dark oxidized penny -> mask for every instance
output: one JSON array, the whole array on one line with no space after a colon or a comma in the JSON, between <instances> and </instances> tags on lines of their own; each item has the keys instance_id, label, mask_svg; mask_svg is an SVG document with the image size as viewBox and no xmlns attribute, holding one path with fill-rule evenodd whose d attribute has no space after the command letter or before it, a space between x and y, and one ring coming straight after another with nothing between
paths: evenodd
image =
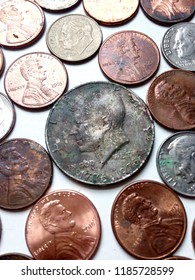
<instances>
[{"instance_id":1,"label":"dark oxidized penny","mask_svg":"<svg viewBox=\"0 0 195 280\"><path fill-rule=\"evenodd\" d=\"M165 140L160 147L157 154L157 166L159 174L164 182L171 188L178 193L190 197L195 197L195 132L187 131L179 132L172 135Z\"/></svg>"},{"instance_id":2,"label":"dark oxidized penny","mask_svg":"<svg viewBox=\"0 0 195 280\"><path fill-rule=\"evenodd\" d=\"M97 1L95 0L83 0L83 5L86 12L88 14L93 18L102 24L109 25L113 25L120 24L129 20L133 17L134 17L138 9L139 5L139 1L137 0L106 0L108 1L102 0Z\"/></svg>"},{"instance_id":3,"label":"dark oxidized penny","mask_svg":"<svg viewBox=\"0 0 195 280\"><path fill-rule=\"evenodd\" d=\"M172 256L164 259L167 260L190 260L192 259L187 257L181 256Z\"/></svg>"},{"instance_id":4,"label":"dark oxidized penny","mask_svg":"<svg viewBox=\"0 0 195 280\"><path fill-rule=\"evenodd\" d=\"M18 253L8 253L0 255L0 260L32 260L32 257L29 256L24 254Z\"/></svg>"},{"instance_id":5,"label":"dark oxidized penny","mask_svg":"<svg viewBox=\"0 0 195 280\"><path fill-rule=\"evenodd\" d=\"M56 20L50 27L47 33L46 40L47 45L50 51L60 59L72 62L81 61L90 57L98 50L102 41L102 32L99 26L96 21L89 17L83 15L75 14L69 14L71 15L64 16Z\"/></svg>"},{"instance_id":6,"label":"dark oxidized penny","mask_svg":"<svg viewBox=\"0 0 195 280\"><path fill-rule=\"evenodd\" d=\"M35 40L41 33L43 31L45 20L44 14L42 10L35 2L28 0L2 0L0 8L0 33L1 35L0 40L0 44L4 46L11 47L15 47L24 46Z\"/></svg>"},{"instance_id":7,"label":"dark oxidized penny","mask_svg":"<svg viewBox=\"0 0 195 280\"><path fill-rule=\"evenodd\" d=\"M113 34L106 39L103 43L99 51L99 64L102 70L107 77L114 81L118 83L130 85L134 85L139 84L149 79L157 70L159 66L160 60L160 55L158 47L152 39L146 35L137 31L132 31L123 31Z\"/></svg>"},{"instance_id":8,"label":"dark oxidized penny","mask_svg":"<svg viewBox=\"0 0 195 280\"><path fill-rule=\"evenodd\" d=\"M173 25L172 27L167 30L163 37L162 43L161 46L161 51L164 56L166 60L171 66L185 70L191 71L195 71L195 23L191 23L187 22L189 23L181 23Z\"/></svg>"},{"instance_id":9,"label":"dark oxidized penny","mask_svg":"<svg viewBox=\"0 0 195 280\"><path fill-rule=\"evenodd\" d=\"M7 96L0 92L0 142L10 133L13 128L15 123L16 115L14 107L12 103L8 98Z\"/></svg>"},{"instance_id":10,"label":"dark oxidized penny","mask_svg":"<svg viewBox=\"0 0 195 280\"><path fill-rule=\"evenodd\" d=\"M142 100L131 91L117 84L105 82L93 82L84 84L70 90L59 100L55 103L48 117L46 125L46 142L49 152L57 166L66 174L79 181L90 184L103 185L113 184L122 180L128 178L141 168L149 157L153 146L154 136L154 125L146 105Z\"/></svg>"},{"instance_id":11,"label":"dark oxidized penny","mask_svg":"<svg viewBox=\"0 0 195 280\"><path fill-rule=\"evenodd\" d=\"M52 175L52 163L50 158L48 154L44 148L39 144L32 140L26 139L12 139L0 145L0 207L11 210L24 208L30 205L40 198L48 188L50 186Z\"/></svg>"},{"instance_id":12,"label":"dark oxidized penny","mask_svg":"<svg viewBox=\"0 0 195 280\"><path fill-rule=\"evenodd\" d=\"M140 4L142 8L145 13L149 18L157 23L166 24L173 24L179 22L184 21L190 18L194 13L194 0L140 0Z\"/></svg>"},{"instance_id":13,"label":"dark oxidized penny","mask_svg":"<svg viewBox=\"0 0 195 280\"><path fill-rule=\"evenodd\" d=\"M26 224L26 241L29 249L34 258L38 260L80 260L91 259L97 250L99 244L101 233L101 225L98 213L95 207L89 199L80 193L70 190L59 190L48 194L43 197L34 205L29 214Z\"/></svg>"},{"instance_id":14,"label":"dark oxidized penny","mask_svg":"<svg viewBox=\"0 0 195 280\"><path fill-rule=\"evenodd\" d=\"M17 58L10 66L7 70L5 74L4 86L7 93L12 100L19 105L28 108L33 108L33 109L45 107L55 102L63 93L67 85L67 80L68 80L66 68L62 62L54 56L48 53L38 52L25 54L21 57Z\"/></svg>"},{"instance_id":15,"label":"dark oxidized penny","mask_svg":"<svg viewBox=\"0 0 195 280\"><path fill-rule=\"evenodd\" d=\"M195 219L192 226L192 242L194 250L195 250Z\"/></svg>"},{"instance_id":16,"label":"dark oxidized penny","mask_svg":"<svg viewBox=\"0 0 195 280\"><path fill-rule=\"evenodd\" d=\"M2 49L0 47L0 76L3 70L4 64L4 58Z\"/></svg>"},{"instance_id":17,"label":"dark oxidized penny","mask_svg":"<svg viewBox=\"0 0 195 280\"><path fill-rule=\"evenodd\" d=\"M187 130L195 128L195 74L188 71L181 70L172 70L164 72L154 79L152 83L150 84L147 95L147 104L151 113L156 120L162 125L168 128L175 130Z\"/></svg>"},{"instance_id":18,"label":"dark oxidized penny","mask_svg":"<svg viewBox=\"0 0 195 280\"><path fill-rule=\"evenodd\" d=\"M54 1L48 0L34 0L35 2L43 8L54 11L57 11L67 9L71 7L76 4L79 0L67 0L69 1L61 0L52 0Z\"/></svg>"},{"instance_id":19,"label":"dark oxidized penny","mask_svg":"<svg viewBox=\"0 0 195 280\"><path fill-rule=\"evenodd\" d=\"M179 247L185 236L187 223L186 213L183 205L176 193L162 183L149 180L145 180L132 183L128 186L121 190L115 199L112 209L111 219L113 231L118 242L127 252L140 259L162 259L173 253Z\"/></svg>"}]
</instances>

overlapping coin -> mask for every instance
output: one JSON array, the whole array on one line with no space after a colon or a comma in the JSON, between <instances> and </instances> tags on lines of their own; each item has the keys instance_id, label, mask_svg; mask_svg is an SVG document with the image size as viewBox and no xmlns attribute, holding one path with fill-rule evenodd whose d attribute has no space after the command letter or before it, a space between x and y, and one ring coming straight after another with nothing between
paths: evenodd
<instances>
[{"instance_id":1,"label":"overlapping coin","mask_svg":"<svg viewBox=\"0 0 195 280\"><path fill-rule=\"evenodd\" d=\"M67 175L81 182L98 185L107 185L115 183L128 178L141 168L146 162L152 150L154 138L154 124L147 107L141 98L123 86L114 83L104 82L92 82L81 85L66 92L54 105L49 114L46 125L46 141L47 147L52 158L58 167Z\"/></svg>"},{"instance_id":2,"label":"overlapping coin","mask_svg":"<svg viewBox=\"0 0 195 280\"><path fill-rule=\"evenodd\" d=\"M97 21L101 23L101 24L110 25L114 25L123 23L129 20L133 17L135 16L139 6L139 1L137 0L106 0L108 1L102 0L97 1L93 0L83 0L83 5L86 12L89 15Z\"/></svg>"},{"instance_id":3,"label":"overlapping coin","mask_svg":"<svg viewBox=\"0 0 195 280\"><path fill-rule=\"evenodd\" d=\"M46 40L47 45L50 51L59 58L66 61L73 62L85 60L95 54L99 48L102 41L102 32L99 26L96 21L89 17L83 15L75 14L64 16L56 20L50 27L47 33Z\"/></svg>"},{"instance_id":4,"label":"overlapping coin","mask_svg":"<svg viewBox=\"0 0 195 280\"><path fill-rule=\"evenodd\" d=\"M0 76L3 70L4 64L4 58L2 49L0 49Z\"/></svg>"},{"instance_id":5,"label":"overlapping coin","mask_svg":"<svg viewBox=\"0 0 195 280\"><path fill-rule=\"evenodd\" d=\"M195 74L188 71L181 70L177 69L178 70L171 70L164 72L154 79L152 83L150 84L147 95L147 104L151 113L157 122L158 121L162 125L167 128L175 130L189 130L195 128L195 90L194 92L195 84Z\"/></svg>"},{"instance_id":6,"label":"overlapping coin","mask_svg":"<svg viewBox=\"0 0 195 280\"><path fill-rule=\"evenodd\" d=\"M181 201L174 191L173 191L165 185L156 181L146 180L134 182L122 189L115 199L112 209L111 216L111 220L113 231L118 242L128 253L140 259L161 259L173 254L183 241L186 231L187 221L185 209Z\"/></svg>"},{"instance_id":7,"label":"overlapping coin","mask_svg":"<svg viewBox=\"0 0 195 280\"><path fill-rule=\"evenodd\" d=\"M26 241L29 249L34 258L38 260L82 260L91 259L97 250L99 244L101 233L101 225L98 213L92 202L82 194L72 190L59 190L48 194L43 197L34 205L29 214L26 224Z\"/></svg>"},{"instance_id":8,"label":"overlapping coin","mask_svg":"<svg viewBox=\"0 0 195 280\"><path fill-rule=\"evenodd\" d=\"M175 0L140 0L140 4L143 10L148 17L157 23L164 24L172 24L183 21L187 20L194 15L194 0L187 0L183 1Z\"/></svg>"},{"instance_id":9,"label":"overlapping coin","mask_svg":"<svg viewBox=\"0 0 195 280\"><path fill-rule=\"evenodd\" d=\"M190 197L195 197L195 136L195 132L187 131L179 132L174 134L170 136L163 142L158 151L157 156L157 166L159 174L164 182L171 188L178 193Z\"/></svg>"},{"instance_id":10,"label":"overlapping coin","mask_svg":"<svg viewBox=\"0 0 195 280\"><path fill-rule=\"evenodd\" d=\"M174 25L167 30L164 35L162 40L161 49L162 53L164 56L167 62L173 67L179 68L185 70L191 71L195 71L195 23L186 22L184 23L179 23Z\"/></svg>"},{"instance_id":11,"label":"overlapping coin","mask_svg":"<svg viewBox=\"0 0 195 280\"><path fill-rule=\"evenodd\" d=\"M29 255L18 253L4 253L6 254L1 254L0 256L0 260L32 260L32 257L28 256Z\"/></svg>"},{"instance_id":12,"label":"overlapping coin","mask_svg":"<svg viewBox=\"0 0 195 280\"><path fill-rule=\"evenodd\" d=\"M10 98L17 104L21 106L26 108L37 109L42 108L48 106L56 101L64 92L66 88L67 84L68 77L66 69L63 63L59 59L52 55L48 53L40 52L26 54L18 58L10 65L5 74L5 78L4 83L5 89Z\"/></svg>"},{"instance_id":13,"label":"overlapping coin","mask_svg":"<svg viewBox=\"0 0 195 280\"><path fill-rule=\"evenodd\" d=\"M0 142L11 132L14 126L16 117L15 109L12 103L7 96L2 93L0 93Z\"/></svg>"},{"instance_id":14,"label":"overlapping coin","mask_svg":"<svg viewBox=\"0 0 195 280\"><path fill-rule=\"evenodd\" d=\"M52 0L34 0L35 2L43 8L53 11L58 11L70 8L71 7L76 4L79 0L70 0L66 1L58 0L50 1Z\"/></svg>"},{"instance_id":15,"label":"overlapping coin","mask_svg":"<svg viewBox=\"0 0 195 280\"><path fill-rule=\"evenodd\" d=\"M0 44L7 47L18 47L25 46L37 39L42 32L44 28L45 23L45 19L44 14L42 10L35 2L28 0L22 1L24 0L2 0L0 8L0 33L1 35L0 40Z\"/></svg>"},{"instance_id":16,"label":"overlapping coin","mask_svg":"<svg viewBox=\"0 0 195 280\"><path fill-rule=\"evenodd\" d=\"M141 32L128 30L126 31L121 31L113 34L106 39L101 46L99 53L99 64L101 69L108 78L118 83L130 85L136 85L142 83L150 78L157 70L159 66L160 61L160 57L159 50L155 42L151 38Z\"/></svg>"},{"instance_id":17,"label":"overlapping coin","mask_svg":"<svg viewBox=\"0 0 195 280\"><path fill-rule=\"evenodd\" d=\"M195 250L195 220L193 221L192 230L192 242L194 250Z\"/></svg>"},{"instance_id":18,"label":"overlapping coin","mask_svg":"<svg viewBox=\"0 0 195 280\"><path fill-rule=\"evenodd\" d=\"M27 139L19 138L6 141L0 145L0 207L7 209L13 210L17 209L21 209L30 205L40 198L48 188L50 185L52 177L52 163L50 158L47 152L41 145L34 141Z\"/></svg>"}]
</instances>

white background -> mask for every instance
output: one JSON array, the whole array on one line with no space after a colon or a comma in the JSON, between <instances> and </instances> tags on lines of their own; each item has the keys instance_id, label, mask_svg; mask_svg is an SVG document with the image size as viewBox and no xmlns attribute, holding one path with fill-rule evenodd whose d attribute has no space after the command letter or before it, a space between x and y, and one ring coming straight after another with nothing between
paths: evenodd
<instances>
[{"instance_id":1,"label":"white background","mask_svg":"<svg viewBox=\"0 0 195 280\"><path fill-rule=\"evenodd\" d=\"M155 142L151 156L145 167L132 178L112 187L95 187L82 184L75 182L65 175L54 165L53 176L53 180L48 192L61 189L72 189L80 192L89 198L93 203L97 209L101 220L102 230L100 245L93 259L96 260L128 260L134 258L121 248L115 238L111 226L110 218L112 205L115 198L121 189L131 182L142 179L149 179L162 182L156 168L156 155L158 148L167 137L174 133L162 127L155 122ZM18 211L9 211L0 209L0 214L2 225L2 235L0 243L0 254L15 252L31 255L25 241L25 225L27 217L31 208L27 209ZM46 148L45 139L45 125L50 108L37 112L23 109L15 105L16 113L16 123L12 133L8 136L6 140L14 138L28 138L37 142ZM85 14L81 1L79 4L70 10L59 13L50 13L44 11L46 19L46 27L44 33L41 38L30 46L19 50L11 50L3 48L6 64L3 74L0 78L0 92L5 93L3 82L6 70L14 60L23 55L32 52L40 51L49 52L45 39L46 33L51 24L61 16L69 14ZM136 30L144 33L151 37L156 43L160 49L161 42L164 34L168 28L152 22L143 13L142 9L139 6L139 10L135 17L123 25L107 27L101 25L104 41L109 35L122 30ZM98 57L97 53L94 57L86 62L79 63L75 65L70 63L65 65L68 73L69 81L68 89L87 82L96 81L108 81L101 71L98 62ZM180 197L187 212L187 231L184 241L174 254L187 257L194 259L195 255L192 244L191 234L193 221L195 217L195 200L188 198ZM156 76L165 71L172 69L161 55L161 60L159 69L155 76L142 86L137 86L131 89L145 101L148 89L151 82ZM190 22L194 22L193 18Z\"/></svg>"}]
</instances>

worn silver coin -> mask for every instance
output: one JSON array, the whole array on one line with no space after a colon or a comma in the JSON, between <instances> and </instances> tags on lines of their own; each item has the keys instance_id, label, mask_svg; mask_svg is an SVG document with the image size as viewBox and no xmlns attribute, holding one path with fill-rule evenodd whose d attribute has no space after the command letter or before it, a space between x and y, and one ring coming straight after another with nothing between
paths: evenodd
<instances>
[{"instance_id":1,"label":"worn silver coin","mask_svg":"<svg viewBox=\"0 0 195 280\"><path fill-rule=\"evenodd\" d=\"M181 23L179 23L174 25L167 30L163 37L162 43L161 46L161 51L167 62L172 66L181 69L191 71L195 71L195 23L185 22Z\"/></svg>"},{"instance_id":2,"label":"worn silver coin","mask_svg":"<svg viewBox=\"0 0 195 280\"><path fill-rule=\"evenodd\" d=\"M76 4L79 0L67 0L69 1L61 0L34 0L35 2L43 8L54 11L57 11L67 9L71 7Z\"/></svg>"},{"instance_id":3,"label":"worn silver coin","mask_svg":"<svg viewBox=\"0 0 195 280\"><path fill-rule=\"evenodd\" d=\"M2 93L0 93L0 141L6 137L11 131L13 128L15 123L16 115L14 107L12 103L7 96Z\"/></svg>"},{"instance_id":4,"label":"worn silver coin","mask_svg":"<svg viewBox=\"0 0 195 280\"><path fill-rule=\"evenodd\" d=\"M64 16L54 22L50 27L47 34L46 38L46 42L48 47L51 52L59 58L66 61L72 62L81 61L86 59L92 56L99 48L102 41L102 32L99 26L96 21L89 17L83 15L74 14L70 15Z\"/></svg>"},{"instance_id":5,"label":"worn silver coin","mask_svg":"<svg viewBox=\"0 0 195 280\"><path fill-rule=\"evenodd\" d=\"M183 132L179 132L172 135L165 140L160 147L157 154L157 166L159 174L164 182L171 188L178 193L185 196L191 197L195 197L195 131L185 131Z\"/></svg>"},{"instance_id":6,"label":"worn silver coin","mask_svg":"<svg viewBox=\"0 0 195 280\"><path fill-rule=\"evenodd\" d=\"M147 107L140 97L136 95L130 90L118 84L106 82L91 82L79 86L70 90L59 99L54 105L49 114L46 125L46 145L51 156L58 167L67 175L81 182L96 185L109 185L123 180L128 178L141 168L149 157L153 146L154 138L154 126L153 121Z\"/></svg>"}]
</instances>

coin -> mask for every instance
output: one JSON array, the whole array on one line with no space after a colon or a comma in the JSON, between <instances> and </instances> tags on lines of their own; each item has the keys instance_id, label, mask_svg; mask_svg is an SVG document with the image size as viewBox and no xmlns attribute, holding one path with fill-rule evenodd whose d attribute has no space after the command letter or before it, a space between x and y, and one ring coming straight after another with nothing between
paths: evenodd
<instances>
[{"instance_id":1,"label":"coin","mask_svg":"<svg viewBox=\"0 0 195 280\"><path fill-rule=\"evenodd\" d=\"M2 141L12 130L14 126L16 117L15 109L12 103L8 98L7 96L2 93L0 93L0 141Z\"/></svg>"},{"instance_id":2,"label":"coin","mask_svg":"<svg viewBox=\"0 0 195 280\"><path fill-rule=\"evenodd\" d=\"M4 65L4 59L3 52L0 47L0 75L2 73Z\"/></svg>"},{"instance_id":3,"label":"coin","mask_svg":"<svg viewBox=\"0 0 195 280\"><path fill-rule=\"evenodd\" d=\"M173 24L179 22L184 21L190 18L194 13L194 0L180 0L182 1L174 0L144 0L140 0L140 4L143 10L148 17L157 23L164 24Z\"/></svg>"},{"instance_id":4,"label":"coin","mask_svg":"<svg viewBox=\"0 0 195 280\"><path fill-rule=\"evenodd\" d=\"M67 84L67 72L65 67L63 63L58 59L54 56L48 53L40 52L26 54L18 58L10 65L5 74L5 78L4 83L5 89L10 98L17 104L21 106L26 108L37 109L45 107L55 102L64 92L66 88Z\"/></svg>"},{"instance_id":5,"label":"coin","mask_svg":"<svg viewBox=\"0 0 195 280\"><path fill-rule=\"evenodd\" d=\"M25 254L17 253L8 253L0 255L0 260L32 260L32 257L29 256Z\"/></svg>"},{"instance_id":6,"label":"coin","mask_svg":"<svg viewBox=\"0 0 195 280\"><path fill-rule=\"evenodd\" d=\"M32 140L26 139L12 139L0 145L0 207L12 210L17 209L21 209L30 205L40 198L44 193L50 185L52 176L52 163L50 158L48 154L44 148L39 144Z\"/></svg>"},{"instance_id":7,"label":"coin","mask_svg":"<svg viewBox=\"0 0 195 280\"><path fill-rule=\"evenodd\" d=\"M0 44L7 47L14 47L25 46L31 42L38 38L38 37L42 32L44 27L45 19L44 14L41 8L35 3L29 0L7 0L1 3L0 12L0 33L1 35L0 40Z\"/></svg>"},{"instance_id":8,"label":"coin","mask_svg":"<svg viewBox=\"0 0 195 280\"><path fill-rule=\"evenodd\" d=\"M195 250L195 220L194 220L192 228L192 242L194 250Z\"/></svg>"},{"instance_id":9,"label":"coin","mask_svg":"<svg viewBox=\"0 0 195 280\"><path fill-rule=\"evenodd\" d=\"M131 91L124 87L114 83L104 82L91 82L79 86L68 91L55 103L49 114L46 125L46 144L49 152L56 165L67 175L78 181L85 183L99 185L107 185L115 183L128 178L141 168L146 162L152 150L154 138L154 125L147 107L143 101Z\"/></svg>"},{"instance_id":10,"label":"coin","mask_svg":"<svg viewBox=\"0 0 195 280\"><path fill-rule=\"evenodd\" d=\"M157 156L157 166L159 174L164 182L171 188L178 193L190 197L195 197L195 175L194 171L195 161L195 132L185 131L183 132L178 132L168 137L161 145L158 151Z\"/></svg>"},{"instance_id":11,"label":"coin","mask_svg":"<svg viewBox=\"0 0 195 280\"><path fill-rule=\"evenodd\" d=\"M149 79L157 70L159 66L160 60L160 56L158 48L154 41L149 37L141 32L128 30L130 31L123 31L115 33L108 37L103 43L99 51L99 64L101 69L108 78L118 83L130 85L136 85L141 83Z\"/></svg>"},{"instance_id":12,"label":"coin","mask_svg":"<svg viewBox=\"0 0 195 280\"><path fill-rule=\"evenodd\" d=\"M83 0L82 2L85 10L87 14L88 14L97 21L101 23L101 24L110 25L120 24L129 20L136 15L139 5L139 1L137 0L106 0L108 1L100 0L99 1L93 0Z\"/></svg>"},{"instance_id":13,"label":"coin","mask_svg":"<svg viewBox=\"0 0 195 280\"><path fill-rule=\"evenodd\" d=\"M35 0L35 2L43 8L54 11L57 11L69 8L76 4L79 0L70 0L66 1L62 0L52 0L54 1L48 0Z\"/></svg>"},{"instance_id":14,"label":"coin","mask_svg":"<svg viewBox=\"0 0 195 280\"><path fill-rule=\"evenodd\" d=\"M166 71L161 74L153 80L149 87L147 95L147 104L151 113L157 122L163 126L175 130L187 130L195 128L195 94L194 90L195 86L195 74L188 71L181 70L177 69L178 70L172 70Z\"/></svg>"},{"instance_id":15,"label":"coin","mask_svg":"<svg viewBox=\"0 0 195 280\"><path fill-rule=\"evenodd\" d=\"M134 182L129 185L120 191L115 200L112 207L111 220L113 231L116 238L120 245L130 254L141 259L162 259L175 252L182 242L185 236L187 223L186 213L183 205L176 193L162 183L149 180L144 180L142 181Z\"/></svg>"},{"instance_id":16,"label":"coin","mask_svg":"<svg viewBox=\"0 0 195 280\"><path fill-rule=\"evenodd\" d=\"M172 256L164 259L169 260L190 260L192 259L187 257L181 256Z\"/></svg>"},{"instance_id":17,"label":"coin","mask_svg":"<svg viewBox=\"0 0 195 280\"><path fill-rule=\"evenodd\" d=\"M1 240L2 228L1 217L0 218L0 242Z\"/></svg>"},{"instance_id":18,"label":"coin","mask_svg":"<svg viewBox=\"0 0 195 280\"><path fill-rule=\"evenodd\" d=\"M189 23L179 23L174 25L167 30L164 35L162 41L161 47L161 51L163 55L166 60L172 67L181 69L189 71L195 71L195 43L194 45L195 37L195 23L191 23L187 22Z\"/></svg>"},{"instance_id":19,"label":"coin","mask_svg":"<svg viewBox=\"0 0 195 280\"><path fill-rule=\"evenodd\" d=\"M50 27L47 33L46 40L47 45L50 51L60 59L72 62L81 61L90 57L96 53L99 48L102 41L102 33L100 28L98 24L91 18L83 15L72 14L70 15L64 16L56 20Z\"/></svg>"},{"instance_id":20,"label":"coin","mask_svg":"<svg viewBox=\"0 0 195 280\"><path fill-rule=\"evenodd\" d=\"M78 260L91 259L97 250L99 244L101 232L101 225L98 213L92 202L82 194L72 190L60 190L49 193L40 199L32 208L27 219L26 226L26 241L29 249L34 258L38 260L50 259L51 260Z\"/></svg>"}]
</instances>

